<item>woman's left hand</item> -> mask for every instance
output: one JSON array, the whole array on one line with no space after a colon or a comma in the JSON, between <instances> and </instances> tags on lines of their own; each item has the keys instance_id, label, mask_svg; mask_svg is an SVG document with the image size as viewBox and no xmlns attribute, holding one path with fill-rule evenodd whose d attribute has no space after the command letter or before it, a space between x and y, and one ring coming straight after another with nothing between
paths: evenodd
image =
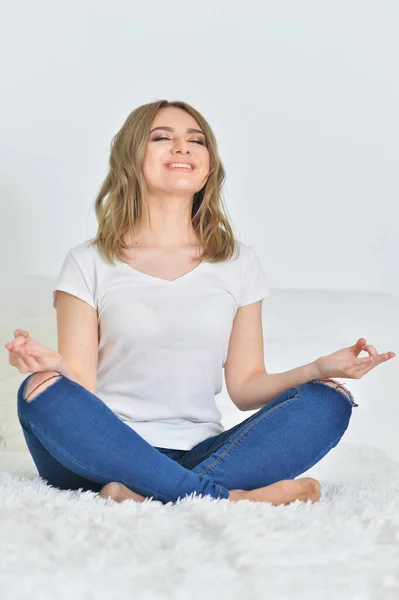
<instances>
[{"instance_id":1,"label":"woman's left hand","mask_svg":"<svg viewBox=\"0 0 399 600\"><path fill-rule=\"evenodd\" d=\"M379 355L377 351L372 345L366 345L366 338L360 338L354 346L349 347L339 350L332 354L318 358L314 362L316 369L316 374L315 379L339 377L354 379L359 379L373 368L382 363L387 361L396 356L394 352L387 352ZM358 358L358 356L363 350L369 353L370 356L366 357Z\"/></svg>"}]
</instances>

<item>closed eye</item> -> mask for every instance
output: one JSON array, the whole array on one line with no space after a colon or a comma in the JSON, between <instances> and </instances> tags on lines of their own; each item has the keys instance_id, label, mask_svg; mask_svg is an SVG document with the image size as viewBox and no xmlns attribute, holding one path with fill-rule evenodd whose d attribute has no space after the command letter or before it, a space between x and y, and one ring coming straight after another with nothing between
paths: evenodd
<instances>
[{"instance_id":1,"label":"closed eye","mask_svg":"<svg viewBox=\"0 0 399 600\"><path fill-rule=\"evenodd\" d=\"M155 138L154 137L153 141L164 140L170 139L162 136L161 136L159 136ZM206 144L203 141L199 140L191 140L192 142L197 143L204 146Z\"/></svg>"}]
</instances>

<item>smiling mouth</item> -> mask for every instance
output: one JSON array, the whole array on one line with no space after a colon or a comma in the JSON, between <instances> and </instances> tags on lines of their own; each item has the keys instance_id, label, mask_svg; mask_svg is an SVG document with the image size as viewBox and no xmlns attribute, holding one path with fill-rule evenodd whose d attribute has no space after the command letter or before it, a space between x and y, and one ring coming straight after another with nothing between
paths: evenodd
<instances>
[{"instance_id":1,"label":"smiling mouth","mask_svg":"<svg viewBox=\"0 0 399 600\"><path fill-rule=\"evenodd\" d=\"M168 170L172 171L185 172L190 173L188 172L193 172L195 169L191 167L171 167L168 165L164 165Z\"/></svg>"}]
</instances>

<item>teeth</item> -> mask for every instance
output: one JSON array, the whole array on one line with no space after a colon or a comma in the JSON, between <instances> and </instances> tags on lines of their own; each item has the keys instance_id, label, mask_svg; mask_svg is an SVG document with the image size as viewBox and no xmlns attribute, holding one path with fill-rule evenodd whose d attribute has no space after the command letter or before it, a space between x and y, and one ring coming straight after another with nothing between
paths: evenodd
<instances>
[{"instance_id":1,"label":"teeth","mask_svg":"<svg viewBox=\"0 0 399 600\"><path fill-rule=\"evenodd\" d=\"M182 167L185 168L192 169L191 165L187 164L179 163L172 163L167 166L170 168L178 168Z\"/></svg>"}]
</instances>

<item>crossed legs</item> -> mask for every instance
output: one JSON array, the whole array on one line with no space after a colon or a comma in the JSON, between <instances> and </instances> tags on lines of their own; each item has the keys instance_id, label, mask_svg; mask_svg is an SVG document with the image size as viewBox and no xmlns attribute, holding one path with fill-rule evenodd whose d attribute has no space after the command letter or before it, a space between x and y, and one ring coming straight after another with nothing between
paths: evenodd
<instances>
[{"instance_id":1,"label":"crossed legs","mask_svg":"<svg viewBox=\"0 0 399 600\"><path fill-rule=\"evenodd\" d=\"M320 497L320 484L315 479L309 478L302 478L300 479L279 481L270 485L252 490L229 490L230 494L229 500L236 501L242 499L246 499L254 501L259 501L270 502L275 505L284 504L288 504L296 499L317 501ZM58 380L62 375L55 371L50 371L46 372L33 374L28 381L25 389L24 398L27 402L31 402L46 389ZM121 483L116 481L111 481L103 487L99 495L104 498L109 497L119 502L129 499L142 502L146 497L133 491ZM339 382L331 381L323 381L323 384L336 388L340 388L341 393L347 393L340 386Z\"/></svg>"}]
</instances>

